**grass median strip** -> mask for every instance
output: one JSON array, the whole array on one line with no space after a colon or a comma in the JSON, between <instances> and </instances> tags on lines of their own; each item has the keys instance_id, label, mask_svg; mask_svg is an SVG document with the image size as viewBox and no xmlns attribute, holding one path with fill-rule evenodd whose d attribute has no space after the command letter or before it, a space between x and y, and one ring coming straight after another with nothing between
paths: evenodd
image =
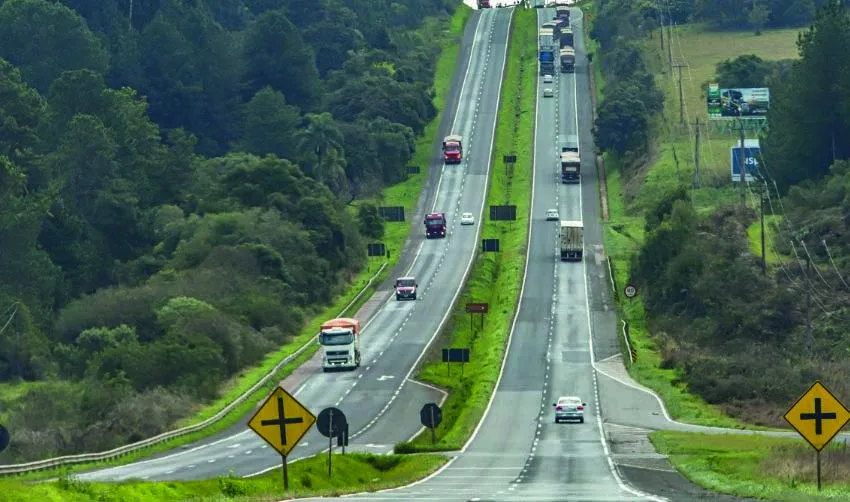
<instances>
[{"instance_id":1,"label":"grass median strip","mask_svg":"<svg viewBox=\"0 0 850 502\"><path fill-rule=\"evenodd\" d=\"M499 238L500 253L479 253L448 325L426 360L417 377L448 390L450 395L443 406L442 423L436 430L438 442L432 447L430 433L421 435L411 442L397 445L396 452L460 449L480 421L492 394L500 369L513 316L518 303L526 252L533 157L535 104L537 15L535 10L515 9L499 109L486 205L517 205L517 220L513 222L479 221L483 225L482 238ZM470 348L470 363L465 365L462 376L459 364L453 364L449 376L446 364L439 361L443 347ZM482 329L472 329L464 306L470 302L487 302L490 306ZM512 172L507 172L501 163L502 155L516 154L517 160Z\"/></svg>"},{"instance_id":2,"label":"grass median strip","mask_svg":"<svg viewBox=\"0 0 850 502\"><path fill-rule=\"evenodd\" d=\"M424 184L428 177L428 167L433 156L432 148L434 138L444 113L443 107L458 65L460 45L465 27L473 10L465 5L460 5L445 30L444 48L437 60L433 88L435 105L439 111L416 143L416 151L410 164L420 166L422 172L410 176L405 181L386 188L380 200L364 201L389 206L404 206L407 216L412 213ZM306 326L300 335L276 352L267 355L262 364L246 370L237 377L233 378L220 397L213 403L198 410L196 414L181 421L175 428L179 428L200 423L218 413L267 375L279 362L292 354L311 340L317 333L322 322L337 315L358 296L380 265L375 264L371 269L361 272L354 280L346 293L339 298ZM108 466L121 465L204 438L233 426L244 416L281 380L286 377L315 352L318 347L310 347L295 361L281 368L270 382L257 390L241 405L235 408L223 419L214 425L199 432L177 438L126 456L111 461L81 464L67 468L46 470L25 475L25 479L39 479L55 477L61 473L78 472ZM382 281L386 279L399 259L400 252L411 230L410 221L402 223L387 223L383 241L391 252L383 272L373 279L372 285L347 309L346 314L352 315L370 298Z\"/></svg>"},{"instance_id":3,"label":"grass median strip","mask_svg":"<svg viewBox=\"0 0 850 502\"><path fill-rule=\"evenodd\" d=\"M293 497L321 496L330 497L363 491L373 491L405 485L426 476L447 462L448 458L440 455L372 455L348 453L334 456L332 476L327 475L327 455L320 455L289 464L290 491L283 492L281 474L279 469L251 479L229 477L197 481L161 482L130 481L118 483L88 483L64 478L53 482L34 485L10 480L0 480L0 488L5 502L31 502L51 500L60 500L64 502L105 502L110 501L133 502L169 502L190 501L194 502L236 500L243 502L264 502Z\"/></svg>"},{"instance_id":4,"label":"grass median strip","mask_svg":"<svg viewBox=\"0 0 850 502\"><path fill-rule=\"evenodd\" d=\"M750 497L784 501L847 500L850 496L850 452L845 445L834 444L821 451L822 472L822 492L817 492L815 451L801 439L785 439L748 435L720 435L659 431L650 434L650 438L660 453L668 455L672 464L688 479L709 489L742 497Z\"/></svg>"}]
</instances>

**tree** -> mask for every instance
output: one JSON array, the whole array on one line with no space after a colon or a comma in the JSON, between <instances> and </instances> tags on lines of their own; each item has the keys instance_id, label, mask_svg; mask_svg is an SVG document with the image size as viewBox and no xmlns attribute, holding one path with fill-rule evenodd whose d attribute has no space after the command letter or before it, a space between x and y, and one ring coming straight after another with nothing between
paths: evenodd
<instances>
[{"instance_id":1,"label":"tree","mask_svg":"<svg viewBox=\"0 0 850 502\"><path fill-rule=\"evenodd\" d=\"M20 71L4 60L0 59L0 96L4 96L0 103L0 155L8 157L12 162L19 162L25 159L31 159L35 151L39 148L40 140L37 129L46 109L45 103L36 91L23 82Z\"/></svg>"},{"instance_id":2,"label":"tree","mask_svg":"<svg viewBox=\"0 0 850 502\"><path fill-rule=\"evenodd\" d=\"M762 152L776 182L783 190L803 180L817 178L826 174L834 159L846 158L850 153L850 94L850 73L845 69L850 68L850 18L847 7L842 4L830 3L818 12L816 23L799 37L798 44L801 58L795 65L787 79L775 87L768 116L772 128L764 139Z\"/></svg>"},{"instance_id":3,"label":"tree","mask_svg":"<svg viewBox=\"0 0 850 502\"><path fill-rule=\"evenodd\" d=\"M606 91L606 96L599 108L593 131L595 140L598 147L604 150L609 150L621 155L630 150L639 149L646 147L648 120L648 113L641 99L641 90L634 86L621 84L613 86Z\"/></svg>"},{"instance_id":4,"label":"tree","mask_svg":"<svg viewBox=\"0 0 850 502\"><path fill-rule=\"evenodd\" d=\"M296 28L280 10L273 10L260 15L256 22L249 27L245 36L244 55L246 66L244 85L248 95L252 95L264 87L269 86L283 93L288 102L307 110L312 109L320 88L320 81L312 50L305 44Z\"/></svg>"},{"instance_id":5,"label":"tree","mask_svg":"<svg viewBox=\"0 0 850 502\"><path fill-rule=\"evenodd\" d=\"M754 88L766 86L766 81L773 69L772 64L755 55L751 54L749 55L742 55L732 60L728 59L716 64L717 81L720 88Z\"/></svg>"},{"instance_id":6,"label":"tree","mask_svg":"<svg viewBox=\"0 0 850 502\"><path fill-rule=\"evenodd\" d=\"M334 152L341 153L344 138L329 112L316 115L307 115L306 119L308 124L307 128L297 132L295 136L297 153L312 166L318 179L329 178L333 176L331 171L333 164L326 163L328 156Z\"/></svg>"},{"instance_id":7,"label":"tree","mask_svg":"<svg viewBox=\"0 0 850 502\"><path fill-rule=\"evenodd\" d=\"M297 128L300 117L298 108L287 104L283 94L269 87L265 87L254 95L250 101L244 105L244 126L241 147L248 152L258 155L263 155L272 153L282 158L293 159L295 150L292 139Z\"/></svg>"},{"instance_id":8,"label":"tree","mask_svg":"<svg viewBox=\"0 0 850 502\"><path fill-rule=\"evenodd\" d=\"M3 42L0 46L0 56L20 68L26 80L42 93L46 93L50 85L63 71L86 68L102 74L107 71L109 56L99 39L88 29L86 21L74 11L64 5L43 0L8 0L0 6L0 24L3 28Z\"/></svg>"},{"instance_id":9,"label":"tree","mask_svg":"<svg viewBox=\"0 0 850 502\"><path fill-rule=\"evenodd\" d=\"M770 17L770 11L766 3L754 1L752 6L748 15L748 21L754 30L755 36L760 36L763 28L767 23Z\"/></svg>"}]
</instances>

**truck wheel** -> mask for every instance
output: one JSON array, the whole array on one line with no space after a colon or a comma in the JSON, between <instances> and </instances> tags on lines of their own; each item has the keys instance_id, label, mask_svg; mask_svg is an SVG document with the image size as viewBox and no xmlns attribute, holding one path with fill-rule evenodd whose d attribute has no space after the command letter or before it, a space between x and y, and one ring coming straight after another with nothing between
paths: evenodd
<instances>
[{"instance_id":1,"label":"truck wheel","mask_svg":"<svg viewBox=\"0 0 850 502\"><path fill-rule=\"evenodd\" d=\"M402 300L401 299L399 295L396 295L396 300L398 301Z\"/></svg>"},{"instance_id":2,"label":"truck wheel","mask_svg":"<svg viewBox=\"0 0 850 502\"><path fill-rule=\"evenodd\" d=\"M325 373L329 372L329 368L323 367L322 369L324 373Z\"/></svg>"},{"instance_id":3,"label":"truck wheel","mask_svg":"<svg viewBox=\"0 0 850 502\"><path fill-rule=\"evenodd\" d=\"M361 361L360 353L359 351L355 353L355 368L359 368L360 367Z\"/></svg>"},{"instance_id":4,"label":"truck wheel","mask_svg":"<svg viewBox=\"0 0 850 502\"><path fill-rule=\"evenodd\" d=\"M412 297L413 300L417 300L417 296L415 292Z\"/></svg>"}]
</instances>

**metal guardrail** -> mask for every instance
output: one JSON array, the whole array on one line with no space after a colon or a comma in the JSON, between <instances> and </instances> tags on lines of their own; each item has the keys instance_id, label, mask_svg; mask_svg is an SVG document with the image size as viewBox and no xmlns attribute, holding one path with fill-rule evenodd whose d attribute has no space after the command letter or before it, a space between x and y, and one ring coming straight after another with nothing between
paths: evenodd
<instances>
[{"instance_id":1,"label":"metal guardrail","mask_svg":"<svg viewBox=\"0 0 850 502\"><path fill-rule=\"evenodd\" d=\"M38 471L74 464L112 460L170 440L200 431L220 421L255 392L268 382L284 366L303 354L315 339L314 335L303 346L277 363L273 369L244 393L213 416L199 423L157 435L153 437L104 452L63 456L20 464L0 465L0 476L6 476ZM343 316L373 284L375 280L387 265L385 261L352 301L337 316Z\"/></svg>"},{"instance_id":2,"label":"metal guardrail","mask_svg":"<svg viewBox=\"0 0 850 502\"><path fill-rule=\"evenodd\" d=\"M623 330L623 336L626 346L627 352L629 356L630 363L634 363L637 359L637 355L636 351L632 347L630 341L630 333L629 326L627 322L623 320L620 321L623 323L622 332Z\"/></svg>"}]
</instances>

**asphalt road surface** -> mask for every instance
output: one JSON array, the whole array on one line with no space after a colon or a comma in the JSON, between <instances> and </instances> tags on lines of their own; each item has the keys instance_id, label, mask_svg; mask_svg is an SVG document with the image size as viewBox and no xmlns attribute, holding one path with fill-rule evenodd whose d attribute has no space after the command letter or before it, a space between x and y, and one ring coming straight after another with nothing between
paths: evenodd
<instances>
[{"instance_id":1,"label":"asphalt road surface","mask_svg":"<svg viewBox=\"0 0 850 502\"><path fill-rule=\"evenodd\" d=\"M452 124L444 123L435 144L432 171L443 174L431 176L430 192L434 194L424 209L447 213L448 238L425 240L420 218L413 225L416 245L406 247L414 257L401 260L410 268L399 272L416 277L420 286L420 300L398 302L384 289L376 302L380 304L363 329L361 369L351 372L322 373L317 355L283 385L315 413L328 406L336 406L346 414L350 429L351 451L389 452L396 442L407 440L419 431L418 410L425 402L440 401L443 396L437 389L409 380L411 371L447 316L471 262L478 241L479 227L483 214L497 110L495 106L500 94L511 17L509 9L488 9L474 13L465 32L461 49L466 64L456 74L448 104L456 103ZM243 423L227 432L173 452L130 464L81 474L79 479L95 481L200 479L224 475L250 476L280 467L280 456L246 428ZM464 141L464 163L443 167L438 146L443 135L450 133L462 134ZM290 460L313 455L327 448L327 441L313 428L290 455ZM477 215L476 226L459 226L460 213L469 211ZM449 107L446 116L453 116Z\"/></svg>"},{"instance_id":2,"label":"asphalt road surface","mask_svg":"<svg viewBox=\"0 0 850 502\"><path fill-rule=\"evenodd\" d=\"M576 74L555 74L554 84L544 84L538 77L533 199L528 260L518 315L514 324L505 363L490 409L469 443L436 475L403 488L353 496L359 500L519 501L740 500L707 492L684 480L646 440L647 428L670 428L670 423L655 397L630 381L619 358L616 310L610 296L610 280L602 244L597 173L594 155L582 153L582 183L563 186L559 180L558 152L560 135L578 134L582 152L594 152L587 62L580 10L571 11L577 51ZM585 254L582 263L559 262L556 221L545 221L546 209L558 208L561 219L584 221ZM584 423L554 424L552 404L562 395L579 395L587 404ZM539 9L539 25L553 17L555 9ZM609 403L614 417L639 427L610 423ZM548 87L556 89L554 98L544 98L542 90Z\"/></svg>"}]
</instances>

